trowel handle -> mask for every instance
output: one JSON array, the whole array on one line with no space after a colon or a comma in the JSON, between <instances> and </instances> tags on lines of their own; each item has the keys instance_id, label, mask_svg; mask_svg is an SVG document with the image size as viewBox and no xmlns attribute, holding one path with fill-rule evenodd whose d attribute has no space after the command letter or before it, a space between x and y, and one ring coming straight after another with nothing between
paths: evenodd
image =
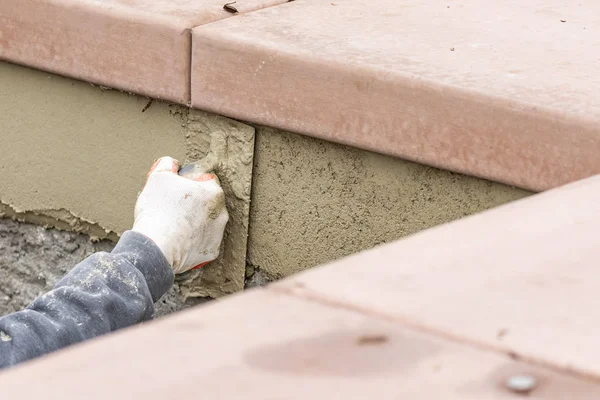
<instances>
[{"instance_id":1,"label":"trowel handle","mask_svg":"<svg viewBox=\"0 0 600 400\"><path fill-rule=\"evenodd\" d=\"M207 172L197 167L196 163L189 163L191 164L187 164L180 168L178 174L183 177L190 179L194 179L206 173Z\"/></svg>"},{"instance_id":2,"label":"trowel handle","mask_svg":"<svg viewBox=\"0 0 600 400\"><path fill-rule=\"evenodd\" d=\"M181 167L178 173L179 175L188 179L196 180L201 176L208 173L212 173L215 177L216 183L220 184L218 177L212 172L207 169L203 162L196 162L185 165Z\"/></svg>"}]
</instances>

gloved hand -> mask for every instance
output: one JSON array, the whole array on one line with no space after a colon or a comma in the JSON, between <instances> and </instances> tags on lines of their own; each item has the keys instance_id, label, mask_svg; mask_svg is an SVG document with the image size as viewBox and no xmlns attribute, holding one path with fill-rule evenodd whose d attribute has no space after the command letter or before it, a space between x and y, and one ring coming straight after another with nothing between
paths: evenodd
<instances>
[{"instance_id":1,"label":"gloved hand","mask_svg":"<svg viewBox=\"0 0 600 400\"><path fill-rule=\"evenodd\" d=\"M214 175L205 173L194 181L177 175L179 162L170 157L162 157L155 162L148 174L146 185L137 200L135 208L135 220L132 230L147 236L160 248L176 274L201 266L217 258L228 218L223 191Z\"/></svg>"}]
</instances>

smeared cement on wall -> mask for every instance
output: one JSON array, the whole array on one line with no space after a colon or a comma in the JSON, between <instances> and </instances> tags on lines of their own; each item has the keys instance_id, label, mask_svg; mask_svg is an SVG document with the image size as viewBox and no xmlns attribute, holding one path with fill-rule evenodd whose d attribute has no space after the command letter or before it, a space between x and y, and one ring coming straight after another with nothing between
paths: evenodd
<instances>
[{"instance_id":1,"label":"smeared cement on wall","mask_svg":"<svg viewBox=\"0 0 600 400\"><path fill-rule=\"evenodd\" d=\"M188 159L201 160L207 164L206 170L214 170L218 176L225 194L226 204L229 214L229 221L226 227L219 258L201 269L189 272L181 277L180 288L185 298L196 297L218 297L244 289L248 230L254 149L254 128L233 120L191 109L189 113L186 135L188 146Z\"/></svg>"},{"instance_id":2,"label":"smeared cement on wall","mask_svg":"<svg viewBox=\"0 0 600 400\"><path fill-rule=\"evenodd\" d=\"M145 180L145 176L154 159L164 155L171 155L181 160L186 158L185 116L187 111L183 108L154 101L146 110L149 99L94 87L88 84L9 64L0 62L0 131L2 142L0 149L0 202L4 205L0 211L14 217L15 212L28 221L47 223L61 221L58 225L91 234L100 238L111 236L130 228L133 221L133 209L137 195Z\"/></svg>"},{"instance_id":3,"label":"smeared cement on wall","mask_svg":"<svg viewBox=\"0 0 600 400\"><path fill-rule=\"evenodd\" d=\"M257 133L248 258L249 265L274 280L407 235L527 196L529 192L499 184L353 148L267 128L258 128Z\"/></svg>"},{"instance_id":4,"label":"smeared cement on wall","mask_svg":"<svg viewBox=\"0 0 600 400\"><path fill-rule=\"evenodd\" d=\"M225 192L230 217L219 259L199 271L188 274L181 283L182 293L187 297L207 296L218 297L244 288L245 265L254 142L254 127L225 118L120 92L92 86L88 84L6 63L0 63L0 128L3 142L0 151L0 216L86 233L96 239L107 238L116 240L121 233L132 226L135 200L145 181L146 174L155 159L168 154L185 163L198 160L209 154L217 159L215 166Z\"/></svg>"}]
</instances>

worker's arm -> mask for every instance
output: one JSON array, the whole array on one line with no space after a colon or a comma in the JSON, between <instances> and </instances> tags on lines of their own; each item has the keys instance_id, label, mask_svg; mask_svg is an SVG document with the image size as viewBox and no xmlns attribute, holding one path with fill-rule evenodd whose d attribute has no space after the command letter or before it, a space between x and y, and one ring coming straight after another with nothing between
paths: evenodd
<instances>
[{"instance_id":1,"label":"worker's arm","mask_svg":"<svg viewBox=\"0 0 600 400\"><path fill-rule=\"evenodd\" d=\"M0 318L0 369L54 351L63 347L150 319L154 311L154 303L172 286L174 273L183 272L217 258L227 218L222 190L211 174L201 178L201 182L189 180L175 175L179 165L172 158L164 157L154 164L144 189L137 200L133 230L125 232L111 253L96 253L80 263L49 292L39 297L24 310Z\"/></svg>"},{"instance_id":2,"label":"worker's arm","mask_svg":"<svg viewBox=\"0 0 600 400\"><path fill-rule=\"evenodd\" d=\"M9 315L0 319L0 367L6 367L90 338L149 319L154 311L153 303L165 293L173 282L173 273L169 264L157 246L148 238L138 233L129 231L124 234L115 248L111 253L96 253L80 263L49 292L36 299L27 309Z\"/></svg>"}]
</instances>

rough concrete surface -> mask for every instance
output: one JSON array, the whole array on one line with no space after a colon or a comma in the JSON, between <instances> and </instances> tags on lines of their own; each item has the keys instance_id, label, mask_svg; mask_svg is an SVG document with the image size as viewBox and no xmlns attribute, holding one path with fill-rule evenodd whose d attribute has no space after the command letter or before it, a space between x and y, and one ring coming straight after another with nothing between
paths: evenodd
<instances>
[{"instance_id":1,"label":"rough concrete surface","mask_svg":"<svg viewBox=\"0 0 600 400\"><path fill-rule=\"evenodd\" d=\"M0 219L0 316L22 309L38 296L51 289L56 282L78 263L91 254L98 251L111 251L114 246L113 242L107 240L97 241L91 241L89 236L81 234L50 229L30 224L20 223L7 219ZM155 316L158 317L206 301L193 299L185 301L176 283L171 290L157 302Z\"/></svg>"},{"instance_id":2,"label":"rough concrete surface","mask_svg":"<svg viewBox=\"0 0 600 400\"><path fill-rule=\"evenodd\" d=\"M299 135L260 127L257 132L251 215L248 246L248 263L272 279L280 278L371 247L529 195L527 191L386 156Z\"/></svg>"}]
</instances>

